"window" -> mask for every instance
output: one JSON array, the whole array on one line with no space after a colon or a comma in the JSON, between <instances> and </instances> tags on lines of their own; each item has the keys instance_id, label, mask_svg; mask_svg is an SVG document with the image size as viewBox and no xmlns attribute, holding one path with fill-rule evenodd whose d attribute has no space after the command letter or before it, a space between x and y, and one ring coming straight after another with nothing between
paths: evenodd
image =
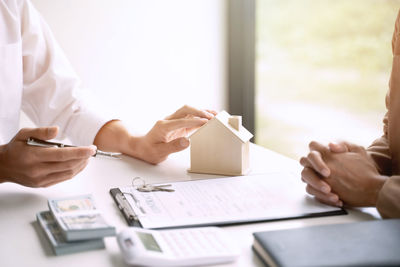
<instances>
[{"instance_id":1,"label":"window","mask_svg":"<svg viewBox=\"0 0 400 267\"><path fill-rule=\"evenodd\" d=\"M343 139L367 146L382 134L382 119L385 113L384 98L387 91L392 59L391 40L394 28L394 24L400 5L400 0L334 0L257 0L256 8L256 143L291 157L298 158L306 153L308 149L307 145L312 139L325 142Z\"/></svg>"}]
</instances>

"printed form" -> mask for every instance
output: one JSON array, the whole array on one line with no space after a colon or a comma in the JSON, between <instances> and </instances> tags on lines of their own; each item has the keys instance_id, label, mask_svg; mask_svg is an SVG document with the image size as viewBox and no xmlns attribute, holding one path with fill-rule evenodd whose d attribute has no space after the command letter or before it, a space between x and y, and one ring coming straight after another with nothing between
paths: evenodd
<instances>
[{"instance_id":1,"label":"printed form","mask_svg":"<svg viewBox=\"0 0 400 267\"><path fill-rule=\"evenodd\" d=\"M218 178L203 180L176 182L171 184L175 192L140 192L132 187L120 188L138 217L142 227L152 229L185 226L194 226L217 225L262 221L300 217L317 216L322 213L329 213L344 214L342 209L325 205L306 195L304 184L293 173L271 173L261 175Z\"/></svg>"}]
</instances>

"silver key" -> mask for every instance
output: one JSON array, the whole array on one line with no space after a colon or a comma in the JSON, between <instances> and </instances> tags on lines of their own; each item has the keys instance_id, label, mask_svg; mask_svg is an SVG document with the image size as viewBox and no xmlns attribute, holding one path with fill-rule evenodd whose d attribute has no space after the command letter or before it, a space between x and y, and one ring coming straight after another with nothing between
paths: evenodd
<instances>
[{"instance_id":1,"label":"silver key","mask_svg":"<svg viewBox=\"0 0 400 267\"><path fill-rule=\"evenodd\" d=\"M155 188L155 191L171 192L172 192L176 191L174 189L166 188L158 186L153 187Z\"/></svg>"},{"instance_id":2,"label":"silver key","mask_svg":"<svg viewBox=\"0 0 400 267\"><path fill-rule=\"evenodd\" d=\"M147 184L143 184L142 186L138 187L137 188L138 191L143 192L150 192L155 191L155 190L154 186Z\"/></svg>"},{"instance_id":3,"label":"silver key","mask_svg":"<svg viewBox=\"0 0 400 267\"><path fill-rule=\"evenodd\" d=\"M153 185L153 187L162 188L169 187L172 185L170 184L165 184L163 185Z\"/></svg>"},{"instance_id":4,"label":"silver key","mask_svg":"<svg viewBox=\"0 0 400 267\"><path fill-rule=\"evenodd\" d=\"M153 192L160 191L169 192L173 192L176 190L172 189L164 188L165 187L171 186L170 184L166 185L157 185L145 184L140 187L137 188L138 191L143 192Z\"/></svg>"},{"instance_id":5,"label":"silver key","mask_svg":"<svg viewBox=\"0 0 400 267\"><path fill-rule=\"evenodd\" d=\"M170 184L167 184L163 185L157 185L153 187L158 191L172 192L176 191L174 189L166 188L164 187L169 187L172 185Z\"/></svg>"}]
</instances>

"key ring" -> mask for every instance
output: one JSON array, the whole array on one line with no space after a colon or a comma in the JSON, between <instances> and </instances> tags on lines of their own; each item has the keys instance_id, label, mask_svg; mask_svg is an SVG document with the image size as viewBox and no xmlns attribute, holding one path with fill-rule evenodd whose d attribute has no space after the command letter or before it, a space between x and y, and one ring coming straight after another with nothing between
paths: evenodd
<instances>
[{"instance_id":1,"label":"key ring","mask_svg":"<svg viewBox=\"0 0 400 267\"><path fill-rule=\"evenodd\" d=\"M140 177L134 177L132 180L132 187L137 190L140 188L142 188L146 186L146 184L145 180ZM137 181L136 183L134 182Z\"/></svg>"}]
</instances>

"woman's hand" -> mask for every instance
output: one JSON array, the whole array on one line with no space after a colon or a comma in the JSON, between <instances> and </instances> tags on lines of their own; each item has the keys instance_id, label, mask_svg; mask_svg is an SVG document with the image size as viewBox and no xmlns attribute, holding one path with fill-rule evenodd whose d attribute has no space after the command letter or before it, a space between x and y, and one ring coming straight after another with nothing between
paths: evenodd
<instances>
[{"instance_id":1,"label":"woman's hand","mask_svg":"<svg viewBox=\"0 0 400 267\"><path fill-rule=\"evenodd\" d=\"M167 117L163 120L159 120L147 134L136 141L138 141L134 146L136 154L137 152L140 158L150 163L155 164L162 162L167 158L169 154L180 151L188 147L190 143L186 137L193 131L206 123L216 114L214 111L200 110L187 106L184 106L173 114Z\"/></svg>"},{"instance_id":2,"label":"woman's hand","mask_svg":"<svg viewBox=\"0 0 400 267\"><path fill-rule=\"evenodd\" d=\"M169 154L183 150L189 146L189 141L186 137L193 131L206 123L216 115L216 111L206 110L199 110L189 106L184 106L174 113L162 120L157 121L150 131L146 135L138 137L131 136L120 121L112 121L108 123L101 129L96 137L94 144L102 150L107 151L121 152L125 154L145 161L152 164L157 164L165 160Z\"/></svg>"}]
</instances>

